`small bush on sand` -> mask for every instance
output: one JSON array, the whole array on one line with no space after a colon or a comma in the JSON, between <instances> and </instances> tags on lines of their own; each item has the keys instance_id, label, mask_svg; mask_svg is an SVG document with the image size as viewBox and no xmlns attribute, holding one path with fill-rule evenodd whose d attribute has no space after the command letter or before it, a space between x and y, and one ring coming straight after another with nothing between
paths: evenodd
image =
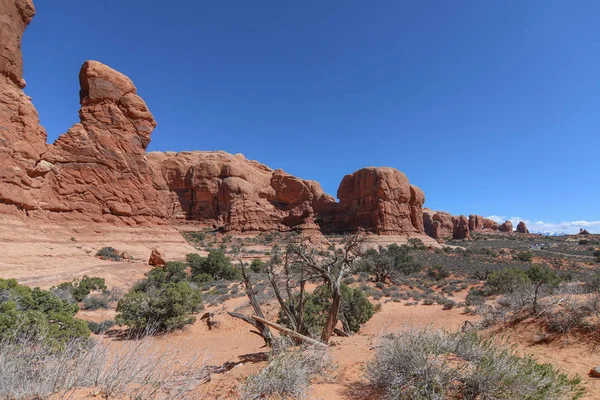
<instances>
[{"instance_id":1,"label":"small bush on sand","mask_svg":"<svg viewBox=\"0 0 600 400\"><path fill-rule=\"evenodd\" d=\"M95 334L101 334L105 332L116 324L117 323L113 320L106 320L99 323L97 323L92 321L88 321L87 323L89 330Z\"/></svg>"},{"instance_id":2,"label":"small bush on sand","mask_svg":"<svg viewBox=\"0 0 600 400\"><path fill-rule=\"evenodd\" d=\"M531 281L525 271L517 268L509 267L490 273L486 282L488 286L494 293L503 294L511 293L522 288L523 287L531 285Z\"/></svg>"},{"instance_id":3,"label":"small bush on sand","mask_svg":"<svg viewBox=\"0 0 600 400\"><path fill-rule=\"evenodd\" d=\"M383 336L376 350L375 358L367 364L367 376L372 385L384 390L388 399L540 399L575 399L582 396L583 391L578 378L571 378L556 370L551 364L540 364L530 357L520 357L510 348L484 340L473 333L449 333L444 331L420 328L403 331Z\"/></svg>"},{"instance_id":4,"label":"small bush on sand","mask_svg":"<svg viewBox=\"0 0 600 400\"><path fill-rule=\"evenodd\" d=\"M127 325L134 333L152 329L159 332L180 329L196 320L191 314L204 309L200 289L192 288L189 282L174 283L170 282L157 287L152 286L145 291L132 291L125 295L118 303L116 321L120 325Z\"/></svg>"},{"instance_id":5,"label":"small bush on sand","mask_svg":"<svg viewBox=\"0 0 600 400\"><path fill-rule=\"evenodd\" d=\"M216 250L209 253L207 257L203 257L197 254L187 254L186 259L191 268L192 279L196 274L207 274L218 280L236 280L239 276L239 271L232 265L231 261L222 250Z\"/></svg>"},{"instance_id":6,"label":"small bush on sand","mask_svg":"<svg viewBox=\"0 0 600 400\"><path fill-rule=\"evenodd\" d=\"M248 377L242 389L242 397L249 400L271 398L286 399L290 398L301 399L306 397L311 379L315 376L324 374L331 366L331 360L326 350L314 347L303 347L294 349L290 348L277 350L272 353L269 359L269 364L260 373Z\"/></svg>"},{"instance_id":7,"label":"small bush on sand","mask_svg":"<svg viewBox=\"0 0 600 400\"><path fill-rule=\"evenodd\" d=\"M80 302L93 291L98 291L107 292L107 287L104 278L96 277L89 277L84 275L82 279L75 279L71 282L64 282L50 289L50 291L56 291L57 293L63 291L68 290L76 301Z\"/></svg>"},{"instance_id":8,"label":"small bush on sand","mask_svg":"<svg viewBox=\"0 0 600 400\"><path fill-rule=\"evenodd\" d=\"M121 257L117 250L112 247L104 247L97 252L96 255L104 260L108 260L119 261L121 260Z\"/></svg>"},{"instance_id":9,"label":"small bush on sand","mask_svg":"<svg viewBox=\"0 0 600 400\"><path fill-rule=\"evenodd\" d=\"M87 310L108 309L109 307L109 296L106 294L93 294L84 298L83 301L84 308Z\"/></svg>"}]
</instances>

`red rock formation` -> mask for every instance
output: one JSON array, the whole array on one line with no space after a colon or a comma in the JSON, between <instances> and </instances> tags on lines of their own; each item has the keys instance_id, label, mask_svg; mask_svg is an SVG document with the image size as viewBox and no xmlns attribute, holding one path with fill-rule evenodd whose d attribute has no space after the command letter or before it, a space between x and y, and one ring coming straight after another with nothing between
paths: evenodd
<instances>
[{"instance_id":1,"label":"red rock formation","mask_svg":"<svg viewBox=\"0 0 600 400\"><path fill-rule=\"evenodd\" d=\"M462 216L453 217L452 222L453 220L453 239L464 240L462 239L471 240L469 229L469 220L464 215L460 215Z\"/></svg>"},{"instance_id":2,"label":"red rock formation","mask_svg":"<svg viewBox=\"0 0 600 400\"><path fill-rule=\"evenodd\" d=\"M169 199L168 208L170 216L180 220L195 220L205 222L228 231L253 231L303 229L319 229L314 220L315 214L325 210L336 201L330 196L325 194L318 183L297 178L290 175L281 170L274 170L255 161L246 160L243 155L233 155L223 152L191 152L169 153L152 152L147 155L154 175L154 185Z\"/></svg>"},{"instance_id":3,"label":"red rock formation","mask_svg":"<svg viewBox=\"0 0 600 400\"><path fill-rule=\"evenodd\" d=\"M471 214L473 215L469 215L468 226L469 224L469 230L472 231L478 231L483 230L484 226L484 219L482 216Z\"/></svg>"},{"instance_id":4,"label":"red rock formation","mask_svg":"<svg viewBox=\"0 0 600 400\"><path fill-rule=\"evenodd\" d=\"M425 233L435 239L440 239L452 235L454 229L453 216L447 212L439 211L433 211L426 208L423 212L423 218Z\"/></svg>"},{"instance_id":5,"label":"red rock formation","mask_svg":"<svg viewBox=\"0 0 600 400\"><path fill-rule=\"evenodd\" d=\"M513 232L513 225L511 221L505 221L504 223L499 226L499 231L504 232Z\"/></svg>"},{"instance_id":6,"label":"red rock formation","mask_svg":"<svg viewBox=\"0 0 600 400\"><path fill-rule=\"evenodd\" d=\"M123 222L130 225L152 222L159 223L167 216L164 204L152 182L152 173L146 159L146 148L150 141L150 135L156 124L144 101L137 95L135 86L126 76L98 62L88 61L83 66L80 73L81 97L80 123L76 124L50 146L36 166L45 165L44 171L39 173L45 178L39 205L42 210L65 213L72 219L90 219L96 221Z\"/></svg>"},{"instance_id":7,"label":"red rock formation","mask_svg":"<svg viewBox=\"0 0 600 400\"><path fill-rule=\"evenodd\" d=\"M382 235L399 235L424 232L421 213L424 200L424 194L418 187L411 186L406 175L395 169L386 167L377 168L373 167L364 168L344 177L337 192L338 204L330 205L324 209L320 224L325 232L346 232L361 229Z\"/></svg>"},{"instance_id":8,"label":"red rock formation","mask_svg":"<svg viewBox=\"0 0 600 400\"><path fill-rule=\"evenodd\" d=\"M522 221L517 225L516 232L525 234L529 234L529 231L525 223L525 222Z\"/></svg>"},{"instance_id":9,"label":"red rock formation","mask_svg":"<svg viewBox=\"0 0 600 400\"><path fill-rule=\"evenodd\" d=\"M0 203L12 205L14 209L27 210L32 210L36 208L35 191L40 185L39 181L28 173L46 149L46 132L39 124L38 115L29 98L23 93L22 89L25 85L22 68L21 39L26 26L30 23L35 13L32 2L24 0L0 0Z\"/></svg>"},{"instance_id":10,"label":"red rock formation","mask_svg":"<svg viewBox=\"0 0 600 400\"><path fill-rule=\"evenodd\" d=\"M164 251L161 250L156 248L152 250L152 251L148 261L148 265L153 266L162 266L166 265L166 259Z\"/></svg>"},{"instance_id":11,"label":"red rock formation","mask_svg":"<svg viewBox=\"0 0 600 400\"><path fill-rule=\"evenodd\" d=\"M483 221L483 228L487 230L491 230L495 231L499 230L499 226L498 223L490 219L486 218L484 218Z\"/></svg>"},{"instance_id":12,"label":"red rock formation","mask_svg":"<svg viewBox=\"0 0 600 400\"><path fill-rule=\"evenodd\" d=\"M410 184L406 176L393 168L366 168L344 177L338 192L339 203L325 193L316 182L303 180L244 158L220 152L160 153L145 154L156 122L130 79L124 75L98 62L86 61L80 72L80 121L49 146L46 142L46 133L40 125L37 112L22 89L25 85L22 74L21 36L35 13L31 0L0 0L0 204L2 208L40 219L59 221L70 220L104 222L129 225L166 223L170 220L199 220L230 231L288 230L293 229L341 232L363 229L385 235L422 233L425 229L422 213L424 193ZM441 214L431 217L439 235L453 232L452 220Z\"/></svg>"}]
</instances>

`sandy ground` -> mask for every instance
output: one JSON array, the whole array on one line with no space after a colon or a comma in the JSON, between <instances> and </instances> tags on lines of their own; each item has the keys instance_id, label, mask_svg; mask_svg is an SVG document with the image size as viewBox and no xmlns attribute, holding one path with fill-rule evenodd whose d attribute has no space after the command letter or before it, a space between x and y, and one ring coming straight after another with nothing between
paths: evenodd
<instances>
[{"instance_id":1,"label":"sandy ground","mask_svg":"<svg viewBox=\"0 0 600 400\"><path fill-rule=\"evenodd\" d=\"M114 286L128 288L149 269L146 263L153 248L160 248L164 250L168 260L183 260L188 253L195 252L194 248L187 243L175 228L164 226L148 228L123 228L97 224L91 225L74 224L62 225L52 225L4 216L0 217L0 278L16 278L20 283L44 288L85 275L104 277L109 287ZM101 260L95 256L97 250L107 246L115 247L118 251L126 251L136 260L132 262L117 262Z\"/></svg>"},{"instance_id":2,"label":"sandy ground","mask_svg":"<svg viewBox=\"0 0 600 400\"><path fill-rule=\"evenodd\" d=\"M110 226L69 225L61 226L42 224L0 216L0 277L17 279L22 283L32 286L48 287L86 274L105 278L109 287L114 286L127 289L150 268L145 264L152 249L156 247L164 249L169 260L182 260L186 254L197 251L187 243L176 229L171 227L135 228L117 228ZM248 375L265 366L266 349L261 338L250 332L250 326L226 314L247 304L246 297L232 298L222 305L206 308L213 313L218 326L210 330L204 321L198 321L182 331L151 339L154 345L164 349L183 350L189 357L195 352L204 359L207 365L220 366L228 361L236 365L228 372L213 375L211 381L187 398L226 399L239 399L239 386ZM402 329L408 326L426 326L456 330L466 321L478 318L463 313L462 309L442 310L442 306L407 306L402 303L387 302L362 329L360 333L351 337L332 339L331 353L337 368L333 375L316 379L311 389L310 399L376 399L380 397L369 388L364 378L364 364L373 356L373 347L382 333ZM542 361L553 363L569 374L580 374L588 390L587 399L600 399L600 380L594 380L586 375L590 368L600 364L600 353L587 342L567 339L541 345L534 344L535 327L525 325L514 328L488 332L494 335L503 334L524 353L531 354ZM97 250L109 245L121 251L127 251L137 260L133 262L114 262L101 260L94 256ZM79 317L97 322L114 318L115 310L81 311ZM276 305L274 301L264 307L268 319L276 319ZM384 244L397 238L382 237L377 240ZM464 301L465 292L456 294L455 300ZM116 347L128 345L129 341L120 341Z\"/></svg>"}]
</instances>

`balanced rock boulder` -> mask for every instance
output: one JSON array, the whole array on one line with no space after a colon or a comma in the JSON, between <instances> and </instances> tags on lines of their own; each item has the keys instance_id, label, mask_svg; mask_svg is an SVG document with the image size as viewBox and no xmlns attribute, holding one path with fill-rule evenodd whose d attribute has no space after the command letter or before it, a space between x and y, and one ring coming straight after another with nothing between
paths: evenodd
<instances>
[{"instance_id":1,"label":"balanced rock boulder","mask_svg":"<svg viewBox=\"0 0 600 400\"><path fill-rule=\"evenodd\" d=\"M512 222L507 220L499 226L499 231L502 232L513 232L513 226Z\"/></svg>"},{"instance_id":2,"label":"balanced rock boulder","mask_svg":"<svg viewBox=\"0 0 600 400\"><path fill-rule=\"evenodd\" d=\"M466 216L462 215L461 216L453 217L452 222L453 220L453 236L452 234L453 239L462 240L471 240L469 228L469 221Z\"/></svg>"},{"instance_id":3,"label":"balanced rock boulder","mask_svg":"<svg viewBox=\"0 0 600 400\"><path fill-rule=\"evenodd\" d=\"M516 232L524 234L529 234L529 231L525 223L525 222L522 221L517 225Z\"/></svg>"},{"instance_id":4,"label":"balanced rock boulder","mask_svg":"<svg viewBox=\"0 0 600 400\"><path fill-rule=\"evenodd\" d=\"M350 232L360 229L382 235L402 235L414 233L424 233L422 214L422 208L425 198L423 192L418 188L410 184L406 175L395 169L387 167L367 167L345 176L340 184L337 194L340 203L329 204L322 211L319 221L322 229L326 232Z\"/></svg>"}]
</instances>

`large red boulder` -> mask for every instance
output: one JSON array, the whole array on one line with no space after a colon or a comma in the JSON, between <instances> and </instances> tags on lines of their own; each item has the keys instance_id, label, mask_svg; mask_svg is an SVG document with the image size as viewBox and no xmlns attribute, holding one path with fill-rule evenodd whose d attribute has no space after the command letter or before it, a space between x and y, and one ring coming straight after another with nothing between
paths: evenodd
<instances>
[{"instance_id":1,"label":"large red boulder","mask_svg":"<svg viewBox=\"0 0 600 400\"><path fill-rule=\"evenodd\" d=\"M499 226L499 231L502 232L513 232L513 226L512 222L507 220Z\"/></svg>"},{"instance_id":2,"label":"large red boulder","mask_svg":"<svg viewBox=\"0 0 600 400\"><path fill-rule=\"evenodd\" d=\"M328 232L346 232L361 229L382 235L401 235L415 233L423 233L422 210L424 195L420 189L410 184L408 178L401 172L395 169L386 167L368 167L364 168L344 177L337 192L339 203L324 212L321 221L322 228Z\"/></svg>"},{"instance_id":3,"label":"large red boulder","mask_svg":"<svg viewBox=\"0 0 600 400\"><path fill-rule=\"evenodd\" d=\"M529 231L525 223L525 222L522 221L517 225L516 232L525 234L529 234Z\"/></svg>"}]
</instances>

